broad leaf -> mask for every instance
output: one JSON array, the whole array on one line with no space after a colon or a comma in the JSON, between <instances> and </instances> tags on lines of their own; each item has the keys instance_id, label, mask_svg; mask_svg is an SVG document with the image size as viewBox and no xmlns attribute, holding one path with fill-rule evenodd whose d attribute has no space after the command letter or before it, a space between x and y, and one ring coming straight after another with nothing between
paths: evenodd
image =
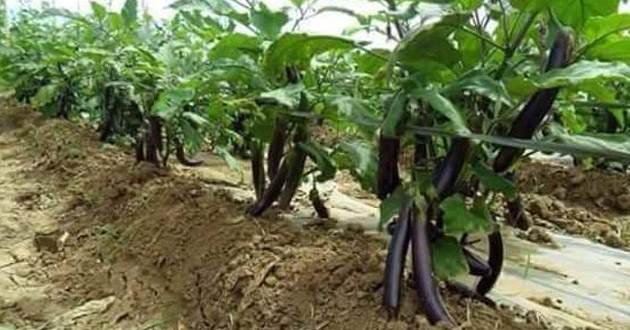
<instances>
[{"instance_id":1,"label":"broad leaf","mask_svg":"<svg viewBox=\"0 0 630 330\"><path fill-rule=\"evenodd\" d=\"M189 89L179 88L167 90L161 93L156 103L154 104L151 112L167 121L173 118L178 112L183 111L184 104L188 102L194 95L194 91Z\"/></svg>"},{"instance_id":2,"label":"broad leaf","mask_svg":"<svg viewBox=\"0 0 630 330\"><path fill-rule=\"evenodd\" d=\"M384 225L390 220L397 215L405 202L409 200L410 196L405 193L403 188L400 185L394 192L381 203L380 208L380 215L378 227L378 231L383 231Z\"/></svg>"},{"instance_id":3,"label":"broad leaf","mask_svg":"<svg viewBox=\"0 0 630 330\"><path fill-rule=\"evenodd\" d=\"M423 25L407 34L397 47L391 59L390 67L391 69L397 60L405 66L413 67L415 63L428 60L445 64L446 65L453 65L461 59L461 55L455 47L450 41L450 37L457 28L466 21L467 16L463 15L453 15L442 18L440 22L429 25Z\"/></svg>"},{"instance_id":4,"label":"broad leaf","mask_svg":"<svg viewBox=\"0 0 630 330\"><path fill-rule=\"evenodd\" d=\"M126 1L122 9L121 14L122 17L126 26L130 26L138 21L138 7L137 0L126 0Z\"/></svg>"},{"instance_id":5,"label":"broad leaf","mask_svg":"<svg viewBox=\"0 0 630 330\"><path fill-rule=\"evenodd\" d=\"M444 225L445 233L449 235L456 235L466 233L489 232L493 229L494 226L491 219L481 212L473 212L468 209L461 194L457 194L447 198L440 203L440 208L444 213Z\"/></svg>"},{"instance_id":6,"label":"broad leaf","mask_svg":"<svg viewBox=\"0 0 630 330\"><path fill-rule=\"evenodd\" d=\"M500 102L510 106L511 104L510 98L505 87L501 81L497 81L482 70L474 70L469 72L461 77L456 81L445 88L442 93L446 95L455 95L464 90L468 90L488 98L496 102Z\"/></svg>"},{"instance_id":7,"label":"broad leaf","mask_svg":"<svg viewBox=\"0 0 630 330\"><path fill-rule=\"evenodd\" d=\"M456 132L461 133L468 133L470 132L466 125L466 122L462 113L458 110L454 104L434 90L424 89L420 88L410 92L410 96L419 99L426 101L431 107L433 109L439 112L451 121Z\"/></svg>"},{"instance_id":8,"label":"broad leaf","mask_svg":"<svg viewBox=\"0 0 630 330\"><path fill-rule=\"evenodd\" d=\"M283 27L289 20L289 18L286 13L282 12L272 12L265 4L261 2L258 9L250 11L250 21L253 26L264 36L270 38L274 38L279 35Z\"/></svg>"},{"instance_id":9,"label":"broad leaf","mask_svg":"<svg viewBox=\"0 0 630 330\"><path fill-rule=\"evenodd\" d=\"M627 63L625 64L630 64L630 38L625 38L623 39L606 41L606 42L599 43L595 46L589 49L587 54L589 58L595 59L603 61L619 61Z\"/></svg>"},{"instance_id":10,"label":"broad leaf","mask_svg":"<svg viewBox=\"0 0 630 330\"><path fill-rule=\"evenodd\" d=\"M468 273L468 265L465 259L461 246L456 238L451 236L443 236L431 244L432 260L433 270L436 277L443 280L447 280Z\"/></svg>"},{"instance_id":11,"label":"broad leaf","mask_svg":"<svg viewBox=\"0 0 630 330\"><path fill-rule=\"evenodd\" d=\"M209 54L210 58L214 60L224 58L236 59L245 54L257 54L260 50L260 40L255 37L237 33L233 33L225 36L215 45L211 49Z\"/></svg>"},{"instance_id":12,"label":"broad leaf","mask_svg":"<svg viewBox=\"0 0 630 330\"><path fill-rule=\"evenodd\" d=\"M581 61L566 68L552 70L536 79L538 86L542 88L546 88L559 87L569 85L575 85L594 80L601 81L630 81L630 66L626 64L617 62Z\"/></svg>"},{"instance_id":13,"label":"broad leaf","mask_svg":"<svg viewBox=\"0 0 630 330\"><path fill-rule=\"evenodd\" d=\"M383 122L382 130L382 134L387 137L395 137L399 136L404 126L405 122L406 107L408 102L406 96L402 93L398 93L393 99Z\"/></svg>"},{"instance_id":14,"label":"broad leaf","mask_svg":"<svg viewBox=\"0 0 630 330\"><path fill-rule=\"evenodd\" d=\"M263 71L271 77L276 78L282 77L287 66L295 66L299 69L304 70L310 66L311 59L315 56L330 51L349 50L355 47L354 42L346 39L328 36L316 36L305 34L285 34L274 42L269 48L265 54L263 66Z\"/></svg>"},{"instance_id":15,"label":"broad leaf","mask_svg":"<svg viewBox=\"0 0 630 330\"><path fill-rule=\"evenodd\" d=\"M517 189L515 183L511 181L496 173L482 164L478 163L473 166L474 172L476 176L486 188L490 189L491 191L498 192L505 194L508 198L512 198L516 196Z\"/></svg>"},{"instance_id":16,"label":"broad leaf","mask_svg":"<svg viewBox=\"0 0 630 330\"><path fill-rule=\"evenodd\" d=\"M302 93L306 87L301 83L296 84L291 84L281 88L271 91L263 93L260 95L262 99L273 100L291 109L295 109L298 105L300 101L301 91Z\"/></svg>"},{"instance_id":17,"label":"broad leaf","mask_svg":"<svg viewBox=\"0 0 630 330\"><path fill-rule=\"evenodd\" d=\"M333 160L330 155L324 147L317 143L312 141L308 141L310 142L300 144L300 147L304 149L312 160L317 164L318 169L320 173L317 177L317 181L322 182L326 181L331 180L335 177L336 172L336 168L333 163Z\"/></svg>"},{"instance_id":18,"label":"broad leaf","mask_svg":"<svg viewBox=\"0 0 630 330\"><path fill-rule=\"evenodd\" d=\"M609 35L619 34L621 32L630 29L630 14L620 14L616 13L605 17L596 17L589 20L584 28L584 36L587 40L590 43Z\"/></svg>"},{"instance_id":19,"label":"broad leaf","mask_svg":"<svg viewBox=\"0 0 630 330\"><path fill-rule=\"evenodd\" d=\"M375 173L377 172L378 162L376 153L372 145L360 140L356 140L349 142L343 142L340 146L342 153L335 154L335 162L340 170L348 170L357 178L363 189L370 191L374 191L375 181Z\"/></svg>"}]
</instances>

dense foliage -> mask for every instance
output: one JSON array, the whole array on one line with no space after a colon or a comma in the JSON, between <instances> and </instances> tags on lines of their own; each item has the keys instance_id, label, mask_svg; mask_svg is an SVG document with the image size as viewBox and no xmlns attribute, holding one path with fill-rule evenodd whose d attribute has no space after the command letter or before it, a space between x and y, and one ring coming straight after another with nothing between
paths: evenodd
<instances>
[{"instance_id":1,"label":"dense foliage","mask_svg":"<svg viewBox=\"0 0 630 330\"><path fill-rule=\"evenodd\" d=\"M276 10L257 0L178 0L171 7L177 11L171 19L159 21L138 12L136 0L128 0L119 13L92 1L89 15L57 9L23 10L10 19L0 37L0 85L14 89L16 97L49 115L93 124L104 141L133 144L137 160L164 166L173 152L184 165L198 165L185 155L207 146L237 169L236 157L251 158L257 199L247 212L257 217L278 200L280 208L287 208L300 184L306 180L312 186L311 199L320 217L329 216L317 193L317 183L333 179L337 170L348 170L366 190L376 193L382 199L381 226L399 214L388 261L385 304L395 312L398 303L396 278L400 279L409 242L414 246L414 274L450 278L465 271L483 278L476 291L485 295L498 276L496 260L483 261L466 247L468 234L484 232L497 247L501 242L490 207L500 194L518 205L517 187L508 178L526 149L575 155L585 164L593 164L592 160L609 159L607 166L622 166L630 163L630 14L618 13L620 0L561 0L543 1L503 0L364 0L381 5L381 9L367 14L345 8L318 6L317 0L291 0L289 6ZM343 37L299 33L302 22L331 11L353 22ZM430 306L434 281L417 277L417 286ZM367 33L373 38L396 44L390 49L376 48L355 36ZM400 167L398 154L411 148L415 150L414 166ZM445 321L448 313L425 306L432 321ZM327 128L326 138L312 133L314 127ZM431 252L433 265L424 258Z\"/></svg>"}]
</instances>

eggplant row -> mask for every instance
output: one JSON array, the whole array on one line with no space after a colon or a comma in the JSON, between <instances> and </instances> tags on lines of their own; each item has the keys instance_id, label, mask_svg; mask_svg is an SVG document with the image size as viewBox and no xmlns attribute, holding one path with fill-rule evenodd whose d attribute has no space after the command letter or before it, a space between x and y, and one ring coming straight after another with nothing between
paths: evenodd
<instances>
[{"instance_id":1,"label":"eggplant row","mask_svg":"<svg viewBox=\"0 0 630 330\"><path fill-rule=\"evenodd\" d=\"M400 184L400 178L398 170L398 163L400 144L400 139L396 137L387 137L380 134L379 145L379 158L377 178L377 197L382 200L395 191Z\"/></svg>"},{"instance_id":2,"label":"eggplant row","mask_svg":"<svg viewBox=\"0 0 630 330\"><path fill-rule=\"evenodd\" d=\"M557 88L539 90L533 95L515 120L508 135L510 137L522 139L530 139L550 111L559 91ZM561 30L557 34L548 59L545 71L564 67L569 63L573 45L573 37L571 33L567 31ZM500 173L505 171L524 153L523 149L508 147L503 147L495 159L493 167L496 172Z\"/></svg>"},{"instance_id":3,"label":"eggplant row","mask_svg":"<svg viewBox=\"0 0 630 330\"><path fill-rule=\"evenodd\" d=\"M414 203L405 203L401 209L398 218L393 234L393 236L389 244L385 269L384 286L384 305L391 316L397 316L400 308L401 294L406 256L410 241L409 226L411 211Z\"/></svg>"}]
</instances>

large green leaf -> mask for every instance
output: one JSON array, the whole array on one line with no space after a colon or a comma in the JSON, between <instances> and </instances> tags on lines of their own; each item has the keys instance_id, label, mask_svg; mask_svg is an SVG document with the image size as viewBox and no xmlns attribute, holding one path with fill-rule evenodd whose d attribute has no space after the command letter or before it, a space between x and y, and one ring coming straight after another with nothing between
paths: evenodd
<instances>
[{"instance_id":1,"label":"large green leaf","mask_svg":"<svg viewBox=\"0 0 630 330\"><path fill-rule=\"evenodd\" d=\"M620 14L616 13L605 17L596 17L589 20L584 27L584 36L589 43L605 37L609 35L614 35L626 30L630 29L630 14Z\"/></svg>"},{"instance_id":2,"label":"large green leaf","mask_svg":"<svg viewBox=\"0 0 630 330\"><path fill-rule=\"evenodd\" d=\"M488 98L496 102L500 102L510 106L511 102L510 97L505 87L502 82L490 77L487 73L482 70L473 70L460 77L458 80L447 86L442 91L442 93L447 96L459 94L464 90L468 90Z\"/></svg>"},{"instance_id":3,"label":"large green leaf","mask_svg":"<svg viewBox=\"0 0 630 330\"><path fill-rule=\"evenodd\" d=\"M290 20L286 13L282 12L274 12L269 9L265 4L261 2L258 9L250 11L250 21L253 26L264 36L270 38L274 38L279 35L284 25Z\"/></svg>"},{"instance_id":4,"label":"large green leaf","mask_svg":"<svg viewBox=\"0 0 630 330\"><path fill-rule=\"evenodd\" d=\"M436 110L450 120L456 132L461 133L468 133L470 132L466 125L466 122L464 117L454 104L434 90L419 88L409 93L410 97L424 100L430 105L432 109Z\"/></svg>"},{"instance_id":5,"label":"large green leaf","mask_svg":"<svg viewBox=\"0 0 630 330\"><path fill-rule=\"evenodd\" d=\"M212 47L209 54L210 58L214 60L224 58L236 59L245 54L255 54L260 51L260 41L258 38L238 33L232 33L223 37L217 44Z\"/></svg>"},{"instance_id":6,"label":"large green leaf","mask_svg":"<svg viewBox=\"0 0 630 330\"><path fill-rule=\"evenodd\" d=\"M477 202L473 211L468 209L462 195L457 194L447 198L440 203L440 208L444 213L444 225L445 233L449 235L456 235L466 233L488 232L492 231L494 227L493 223L481 202Z\"/></svg>"},{"instance_id":7,"label":"large green leaf","mask_svg":"<svg viewBox=\"0 0 630 330\"><path fill-rule=\"evenodd\" d=\"M595 134L591 133L577 134L574 135L566 133L563 129L553 125L550 130L554 139L569 144L580 145L598 149L608 152L615 153L623 153L630 156L630 136L619 134ZM624 161L630 164L630 157Z\"/></svg>"},{"instance_id":8,"label":"large green leaf","mask_svg":"<svg viewBox=\"0 0 630 330\"><path fill-rule=\"evenodd\" d=\"M126 0L126 1L122 9L121 14L122 17L126 26L130 26L135 23L137 22L138 18L138 5L137 0Z\"/></svg>"},{"instance_id":9,"label":"large green leaf","mask_svg":"<svg viewBox=\"0 0 630 330\"><path fill-rule=\"evenodd\" d=\"M310 142L300 144L300 147L304 149L312 160L316 163L319 171L319 174L316 179L320 182L323 182L334 179L336 172L336 168L333 162L333 160L328 151L322 146L318 143L312 141L308 141Z\"/></svg>"},{"instance_id":10,"label":"large green leaf","mask_svg":"<svg viewBox=\"0 0 630 330\"><path fill-rule=\"evenodd\" d=\"M484 186L492 191L502 193L511 198L515 197L517 191L516 186L514 182L510 181L486 167L480 163L476 163L473 167L474 172L476 176Z\"/></svg>"},{"instance_id":11,"label":"large green leaf","mask_svg":"<svg viewBox=\"0 0 630 330\"><path fill-rule=\"evenodd\" d=\"M450 236L443 236L431 244L432 260L433 270L436 277L443 280L447 280L468 273L468 265L466 261L460 244L457 238Z\"/></svg>"},{"instance_id":12,"label":"large green leaf","mask_svg":"<svg viewBox=\"0 0 630 330\"><path fill-rule=\"evenodd\" d=\"M102 5L94 1L91 1L90 4L92 12L92 13L97 20L101 21L106 17L107 13L107 9Z\"/></svg>"},{"instance_id":13,"label":"large green leaf","mask_svg":"<svg viewBox=\"0 0 630 330\"><path fill-rule=\"evenodd\" d=\"M428 60L449 65L453 65L461 59L461 55L450 40L451 34L469 18L465 15L453 15L444 17L439 22L428 25L423 25L408 33L395 49L390 66L392 68L397 60L405 66L413 67L416 63Z\"/></svg>"},{"instance_id":14,"label":"large green leaf","mask_svg":"<svg viewBox=\"0 0 630 330\"><path fill-rule=\"evenodd\" d=\"M546 88L559 87L569 85L576 85L590 81L607 81L611 80L618 81L630 81L630 66L626 64L618 62L581 61L580 61L566 68L552 70L536 79L538 86L542 88Z\"/></svg>"},{"instance_id":15,"label":"large green leaf","mask_svg":"<svg viewBox=\"0 0 630 330\"><path fill-rule=\"evenodd\" d=\"M303 92L305 88L304 84L299 83L297 84L291 84L281 88L272 91L266 92L261 94L260 97L264 99L273 100L280 104L285 106L291 109L295 109L298 105L300 101L301 92Z\"/></svg>"},{"instance_id":16,"label":"large green leaf","mask_svg":"<svg viewBox=\"0 0 630 330\"><path fill-rule=\"evenodd\" d=\"M373 146L361 140L355 140L348 142L343 142L340 146L340 152L335 155L335 161L339 170L349 170L361 184L362 188L368 191L373 191L375 183L375 175L377 171L378 163L377 156Z\"/></svg>"},{"instance_id":17,"label":"large green leaf","mask_svg":"<svg viewBox=\"0 0 630 330\"><path fill-rule=\"evenodd\" d=\"M277 78L282 76L287 66L295 66L300 69L305 70L310 66L311 59L315 56L330 51L349 50L355 47L354 42L343 38L328 36L316 36L305 34L285 34L274 42L269 48L265 54L263 66L263 71L272 77Z\"/></svg>"},{"instance_id":18,"label":"large green leaf","mask_svg":"<svg viewBox=\"0 0 630 330\"><path fill-rule=\"evenodd\" d=\"M378 231L383 231L384 225L390 220L394 217L399 214L400 210L405 202L411 198L404 191L401 185L397 189L380 204L380 214L378 227Z\"/></svg>"},{"instance_id":19,"label":"large green leaf","mask_svg":"<svg viewBox=\"0 0 630 330\"><path fill-rule=\"evenodd\" d=\"M405 123L404 121L406 112L407 100L406 96L402 93L398 93L393 99L386 115L383 122L382 130L382 134L387 137L398 137Z\"/></svg>"},{"instance_id":20,"label":"large green leaf","mask_svg":"<svg viewBox=\"0 0 630 330\"><path fill-rule=\"evenodd\" d=\"M194 91L190 89L180 88L176 88L167 90L161 93L157 101L153 106L151 112L167 121L173 118L179 112L183 111L183 105L191 100L194 95Z\"/></svg>"},{"instance_id":21,"label":"large green leaf","mask_svg":"<svg viewBox=\"0 0 630 330\"><path fill-rule=\"evenodd\" d=\"M590 48L587 54L589 58L605 61L620 61L625 63L630 64L630 38L622 38L624 39L612 40L600 43Z\"/></svg>"},{"instance_id":22,"label":"large green leaf","mask_svg":"<svg viewBox=\"0 0 630 330\"><path fill-rule=\"evenodd\" d=\"M581 29L588 21L591 17L602 16L606 16L617 12L619 5L619 0L510 0L512 6L520 10L535 11L542 11L546 9L551 9L561 22L574 28Z\"/></svg>"}]
</instances>

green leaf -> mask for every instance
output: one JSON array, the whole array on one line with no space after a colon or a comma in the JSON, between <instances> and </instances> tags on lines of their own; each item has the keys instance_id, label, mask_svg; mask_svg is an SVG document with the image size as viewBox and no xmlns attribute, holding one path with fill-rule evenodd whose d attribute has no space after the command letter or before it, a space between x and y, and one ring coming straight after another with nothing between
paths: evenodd
<instances>
[{"instance_id":1,"label":"green leaf","mask_svg":"<svg viewBox=\"0 0 630 330\"><path fill-rule=\"evenodd\" d=\"M153 107L151 113L158 116L167 121L173 118L178 112L183 111L183 105L191 100L194 95L194 91L190 89L178 88L176 89L170 89L162 92Z\"/></svg>"},{"instance_id":2,"label":"green leaf","mask_svg":"<svg viewBox=\"0 0 630 330\"><path fill-rule=\"evenodd\" d=\"M301 96L301 92L305 90L304 84L300 83L296 84L291 84L281 88L271 91L263 93L259 96L263 99L273 100L291 109L295 109L298 105L300 101Z\"/></svg>"},{"instance_id":3,"label":"green leaf","mask_svg":"<svg viewBox=\"0 0 630 330\"><path fill-rule=\"evenodd\" d=\"M606 152L615 153L622 153L627 155L630 157L630 136L619 134L598 134L588 133L571 135L567 133L561 128L556 125L550 126L550 131L554 139L564 143L598 149ZM625 162L630 163L630 158L625 158Z\"/></svg>"},{"instance_id":4,"label":"green leaf","mask_svg":"<svg viewBox=\"0 0 630 330\"><path fill-rule=\"evenodd\" d=\"M336 172L336 168L330 155L325 148L318 143L312 141L308 141L310 142L300 144L300 147L304 149L312 160L317 164L318 169L320 173L316 178L318 182L323 182L334 179Z\"/></svg>"},{"instance_id":5,"label":"green leaf","mask_svg":"<svg viewBox=\"0 0 630 330\"><path fill-rule=\"evenodd\" d=\"M54 101L57 94L59 90L59 85L55 84L49 84L40 88L32 99L32 103L34 107L38 108L42 108L50 104Z\"/></svg>"},{"instance_id":6,"label":"green leaf","mask_svg":"<svg viewBox=\"0 0 630 330\"><path fill-rule=\"evenodd\" d=\"M560 21L565 24L573 27L579 30L588 22L591 17L600 16L606 16L617 12L619 5L619 0L509 0L514 8L533 12L542 11L547 9L551 9Z\"/></svg>"},{"instance_id":7,"label":"green leaf","mask_svg":"<svg viewBox=\"0 0 630 330\"><path fill-rule=\"evenodd\" d=\"M511 96L512 97L520 100L528 98L538 89L538 86L531 80L521 76L514 76L516 77L506 78L506 88Z\"/></svg>"},{"instance_id":8,"label":"green leaf","mask_svg":"<svg viewBox=\"0 0 630 330\"><path fill-rule=\"evenodd\" d=\"M447 198L440 203L440 208L444 213L444 227L446 235L456 235L466 233L476 233L481 232L486 233L492 231L494 226L491 219L484 214L486 212L479 212L482 210L482 206L476 206L476 212L472 212L467 208L464 200L461 194L457 194Z\"/></svg>"},{"instance_id":9,"label":"green leaf","mask_svg":"<svg viewBox=\"0 0 630 330\"><path fill-rule=\"evenodd\" d=\"M436 110L449 119L455 129L456 132L465 134L470 132L466 125L465 119L459 110L455 106L454 104L434 90L418 88L409 93L410 97L424 100L430 105L432 109Z\"/></svg>"},{"instance_id":10,"label":"green leaf","mask_svg":"<svg viewBox=\"0 0 630 330\"><path fill-rule=\"evenodd\" d=\"M300 7L308 0L291 0L291 3L296 6L299 7Z\"/></svg>"},{"instance_id":11,"label":"green leaf","mask_svg":"<svg viewBox=\"0 0 630 330\"><path fill-rule=\"evenodd\" d=\"M273 38L277 37L280 33L285 24L290 20L286 13L282 12L274 12L270 10L265 4L261 2L258 10L251 10L250 15L250 21L253 26L264 36L269 38Z\"/></svg>"},{"instance_id":12,"label":"green leaf","mask_svg":"<svg viewBox=\"0 0 630 330\"><path fill-rule=\"evenodd\" d=\"M223 58L236 59L245 54L254 54L260 52L260 41L258 38L238 33L231 33L222 38L217 44L212 47L209 54L210 58L214 60Z\"/></svg>"},{"instance_id":13,"label":"green leaf","mask_svg":"<svg viewBox=\"0 0 630 330\"><path fill-rule=\"evenodd\" d=\"M93 14L97 20L101 21L106 17L107 13L107 9L102 5L97 2L93 1L90 1L90 3L91 9Z\"/></svg>"},{"instance_id":14,"label":"green leaf","mask_svg":"<svg viewBox=\"0 0 630 330\"><path fill-rule=\"evenodd\" d=\"M380 215L378 227L378 231L383 231L384 225L390 220L397 215L405 202L409 200L410 197L405 193L403 188L400 185L396 190L381 203L380 208Z\"/></svg>"},{"instance_id":15,"label":"green leaf","mask_svg":"<svg viewBox=\"0 0 630 330\"><path fill-rule=\"evenodd\" d=\"M461 247L457 238L450 236L443 236L431 244L432 260L433 269L435 276L442 280L447 280L468 273L468 265L466 261Z\"/></svg>"},{"instance_id":16,"label":"green leaf","mask_svg":"<svg viewBox=\"0 0 630 330\"><path fill-rule=\"evenodd\" d=\"M516 185L511 181L496 173L482 164L481 163L477 163L473 166L473 170L476 176L486 188L490 189L491 191L498 192L505 194L510 199L515 197L517 192Z\"/></svg>"},{"instance_id":17,"label":"green leaf","mask_svg":"<svg viewBox=\"0 0 630 330\"><path fill-rule=\"evenodd\" d=\"M359 127L366 137L370 137L374 136L375 130L375 126L380 126L380 122L376 117L373 112L368 109L360 100L346 96L342 96L340 97L334 97L329 100L329 103L333 106L337 107L338 111L336 114L343 120L356 125Z\"/></svg>"},{"instance_id":18,"label":"green leaf","mask_svg":"<svg viewBox=\"0 0 630 330\"><path fill-rule=\"evenodd\" d=\"M593 42L608 35L613 35L621 33L622 31L630 29L630 13L622 14L617 13L603 17L594 17L588 21L584 28L584 36L589 43Z\"/></svg>"},{"instance_id":19,"label":"green leaf","mask_svg":"<svg viewBox=\"0 0 630 330\"><path fill-rule=\"evenodd\" d=\"M607 41L602 43L599 43L595 46L589 49L586 55L590 58L605 61L611 61L609 62L618 61L625 62L626 64L630 64L630 38L623 38L625 39Z\"/></svg>"},{"instance_id":20,"label":"green leaf","mask_svg":"<svg viewBox=\"0 0 630 330\"><path fill-rule=\"evenodd\" d=\"M405 124L404 120L406 113L406 108L408 101L404 93L398 93L393 99L383 122L382 127L382 134L387 137L395 137L399 136Z\"/></svg>"},{"instance_id":21,"label":"green leaf","mask_svg":"<svg viewBox=\"0 0 630 330\"><path fill-rule=\"evenodd\" d=\"M350 142L343 142L340 146L341 151L335 155L335 159L338 169L343 170L349 170L352 175L357 178L363 189L370 191L374 191L375 181L375 173L377 172L378 164L377 156L374 147L364 141L359 140L355 140Z\"/></svg>"},{"instance_id":22,"label":"green leaf","mask_svg":"<svg viewBox=\"0 0 630 330\"><path fill-rule=\"evenodd\" d=\"M230 169L237 171L242 175L242 168L238 160L225 148L221 146L216 146L215 149L217 153L226 163Z\"/></svg>"},{"instance_id":23,"label":"green leaf","mask_svg":"<svg viewBox=\"0 0 630 330\"><path fill-rule=\"evenodd\" d=\"M560 20L563 23L578 29L582 28L591 17L598 16L606 16L617 12L619 5L619 0L548 0L549 4L551 8Z\"/></svg>"},{"instance_id":24,"label":"green leaf","mask_svg":"<svg viewBox=\"0 0 630 330\"><path fill-rule=\"evenodd\" d=\"M415 63L428 60L449 65L453 65L460 61L461 55L450 40L450 37L457 28L467 20L467 15L453 15L444 17L438 23L427 25L423 25L409 32L399 44L396 48L391 58L390 65L390 71L397 60L405 66L409 66L413 67Z\"/></svg>"},{"instance_id":25,"label":"green leaf","mask_svg":"<svg viewBox=\"0 0 630 330\"><path fill-rule=\"evenodd\" d=\"M126 1L122 9L121 14L122 17L126 26L130 26L135 23L137 22L138 17L138 13L137 11L138 7L137 0L126 0Z\"/></svg>"},{"instance_id":26,"label":"green leaf","mask_svg":"<svg viewBox=\"0 0 630 330\"><path fill-rule=\"evenodd\" d=\"M355 47L354 42L343 38L328 36L314 36L306 34L284 34L270 46L265 54L263 65L263 71L270 76L277 79L284 76L286 66L294 66L301 70L305 70L309 68L311 60L314 56L331 51L349 50Z\"/></svg>"},{"instance_id":27,"label":"green leaf","mask_svg":"<svg viewBox=\"0 0 630 330\"><path fill-rule=\"evenodd\" d=\"M208 126L209 124L208 120L193 112L192 112L187 111L182 114L182 116L190 121L200 127Z\"/></svg>"},{"instance_id":28,"label":"green leaf","mask_svg":"<svg viewBox=\"0 0 630 330\"><path fill-rule=\"evenodd\" d=\"M503 103L509 106L512 104L509 96L505 87L501 81L497 81L482 70L473 70L463 75L459 79L442 90L442 93L446 95L455 95L460 93L464 90L468 90L488 98L493 101Z\"/></svg>"},{"instance_id":29,"label":"green leaf","mask_svg":"<svg viewBox=\"0 0 630 330\"><path fill-rule=\"evenodd\" d=\"M593 80L600 81L630 81L630 66L626 64L618 62L611 63L595 61L580 61L566 68L560 69L554 69L539 77L535 81L539 87L544 88L562 87L568 85L576 85Z\"/></svg>"}]
</instances>

